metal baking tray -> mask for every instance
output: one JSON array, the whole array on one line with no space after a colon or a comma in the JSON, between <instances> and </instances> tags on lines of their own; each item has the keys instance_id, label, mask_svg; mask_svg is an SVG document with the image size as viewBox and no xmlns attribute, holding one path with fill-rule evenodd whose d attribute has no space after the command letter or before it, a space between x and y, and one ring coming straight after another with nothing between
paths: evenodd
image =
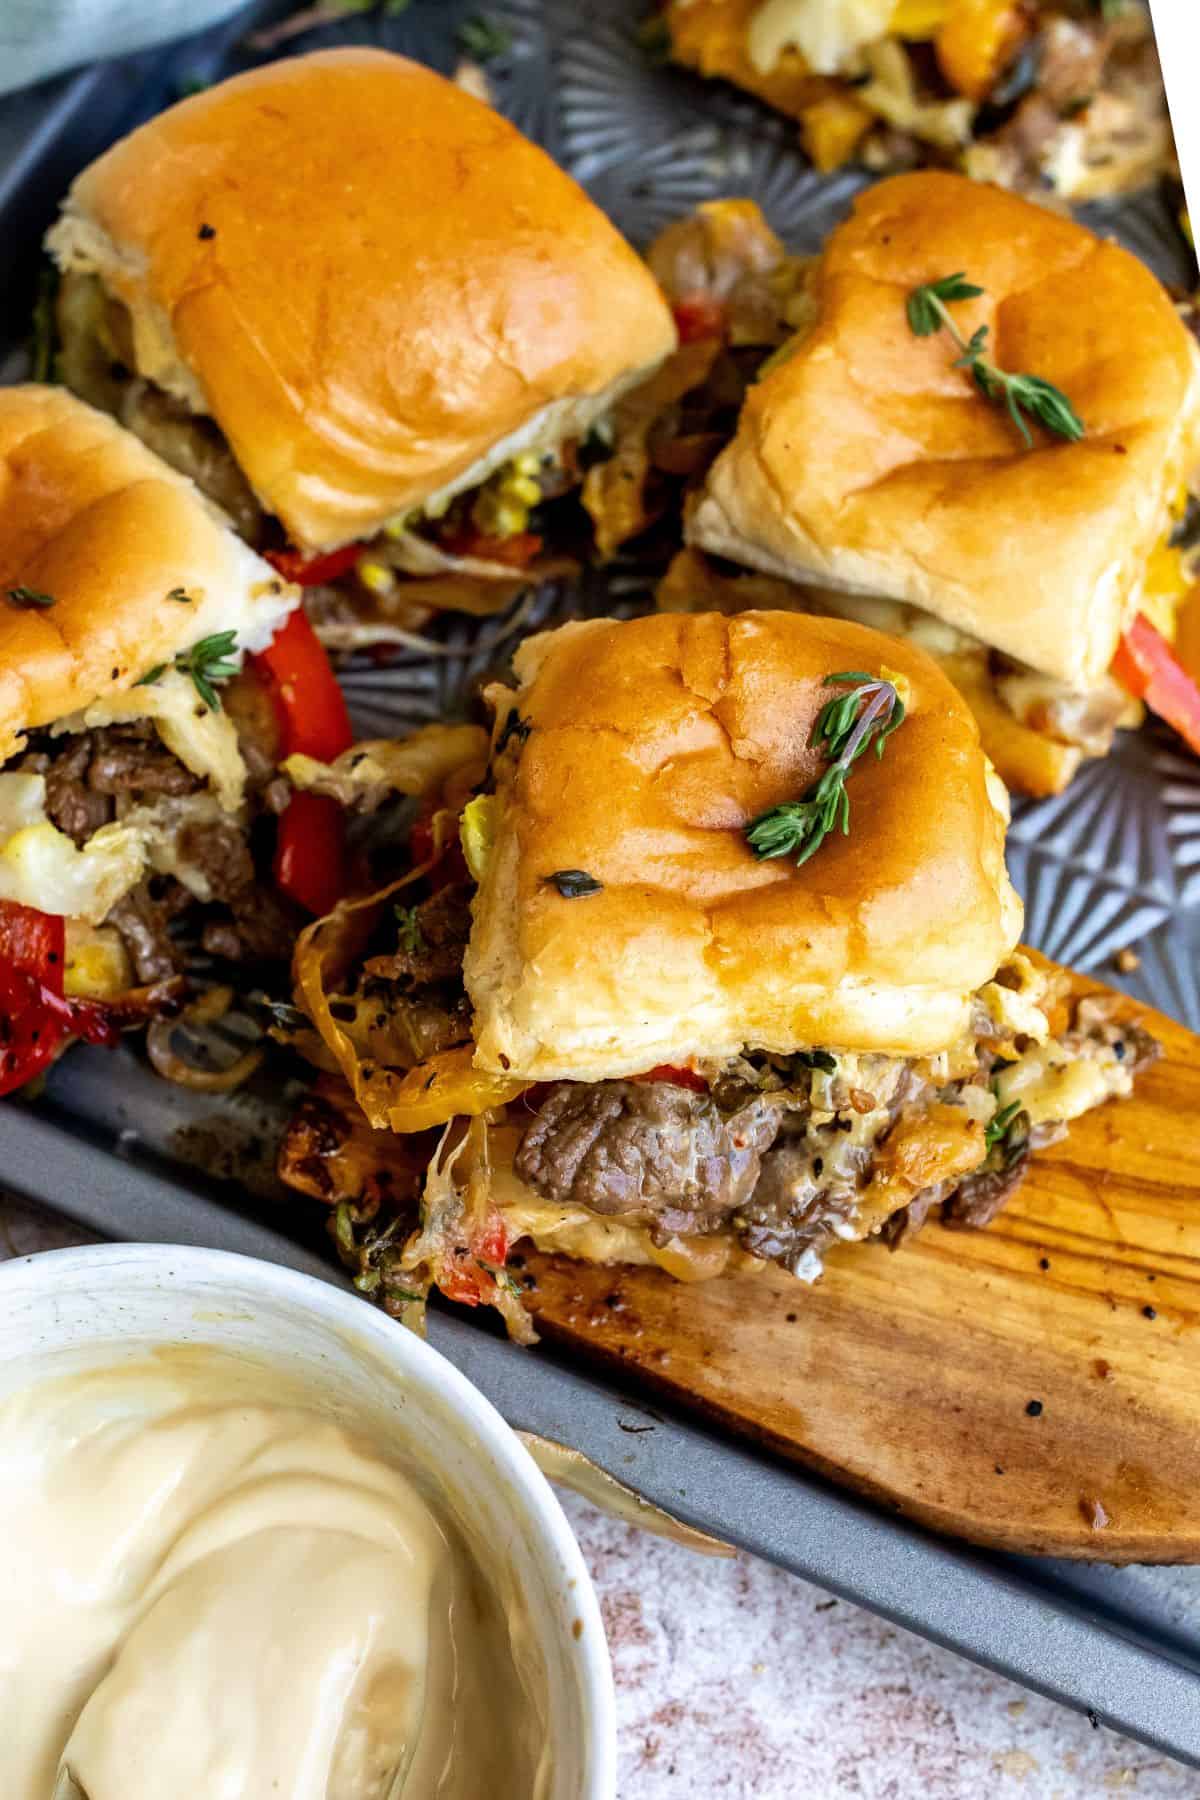
<instances>
[{"instance_id":1,"label":"metal baking tray","mask_svg":"<svg viewBox=\"0 0 1200 1800\"><path fill-rule=\"evenodd\" d=\"M729 1441L543 1349L518 1351L473 1317L434 1311L430 1337L517 1425L572 1444L676 1514L1160 1749L1200 1766L1200 1569L1115 1569L986 1553L935 1537L766 1454ZM742 97L648 62L634 39L644 0L498 0L484 9L511 41L487 70L496 104L575 173L637 243L702 199L750 192L794 249L815 249L865 178L853 172L818 179L802 162L791 126ZM256 1254L340 1282L315 1210L276 1187L271 1155L285 1100L263 1083L216 1102L166 1087L126 1047L115 1054L76 1049L56 1068L40 1100L0 1107L0 1183L116 1238L206 1244ZM1200 1030L1200 766L1153 729L1123 738L1114 756L1086 768L1065 797L1015 808L1009 863L1027 904L1027 937L1049 954L1111 979ZM246 35L292 9L256 3L204 35L44 83L0 102L0 240L6 247L0 295L0 380L20 379L41 235L73 174L112 140L189 89L259 60ZM506 655L505 622L444 622L444 656L348 670L345 681L359 729L376 735L457 711L482 670ZM458 59L457 26L477 8L451 0L414 0L393 18L381 6L291 39L284 52L344 42L382 43L450 72ZM1194 286L1195 270L1163 196L1088 210L1089 222L1118 236L1178 287ZM626 560L567 595L541 595L523 629L575 611L631 611L648 604L650 572ZM1135 946L1141 966L1125 978L1112 973L1113 956Z\"/></svg>"}]
</instances>

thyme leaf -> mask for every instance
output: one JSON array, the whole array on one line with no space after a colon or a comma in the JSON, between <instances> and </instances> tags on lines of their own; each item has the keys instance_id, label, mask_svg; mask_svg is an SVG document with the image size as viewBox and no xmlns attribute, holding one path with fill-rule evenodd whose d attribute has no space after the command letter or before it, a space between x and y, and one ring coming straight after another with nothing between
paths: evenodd
<instances>
[{"instance_id":1,"label":"thyme leaf","mask_svg":"<svg viewBox=\"0 0 1200 1800\"><path fill-rule=\"evenodd\" d=\"M1028 449L1034 446L1027 420L1032 419L1051 433L1072 442L1082 439L1086 429L1066 394L1041 376L1003 371L986 356L989 327L982 324L967 340L948 310L948 305L980 296L985 290L968 281L961 271L911 290L905 307L910 328L917 337L927 337L945 328L961 353L954 366L968 370L979 392L990 402L1005 407Z\"/></svg>"},{"instance_id":2,"label":"thyme leaf","mask_svg":"<svg viewBox=\"0 0 1200 1800\"><path fill-rule=\"evenodd\" d=\"M602 891L603 884L585 871L574 869L566 869L554 872L543 878L546 883L554 886L562 897L569 899L592 896Z\"/></svg>"},{"instance_id":3,"label":"thyme leaf","mask_svg":"<svg viewBox=\"0 0 1200 1800\"><path fill-rule=\"evenodd\" d=\"M792 1060L802 1066L832 1075L837 1072L837 1062L835 1057L826 1050L817 1049L809 1051L793 1053Z\"/></svg>"},{"instance_id":4,"label":"thyme leaf","mask_svg":"<svg viewBox=\"0 0 1200 1800\"><path fill-rule=\"evenodd\" d=\"M238 673L238 664L231 660L236 651L237 632L231 629L202 638L189 650L180 652L171 663L156 664L136 681L134 686L153 685L170 667L190 676L202 701L213 712L221 712L221 701L214 684Z\"/></svg>"},{"instance_id":5,"label":"thyme leaf","mask_svg":"<svg viewBox=\"0 0 1200 1800\"><path fill-rule=\"evenodd\" d=\"M818 850L829 832L839 825L843 834L849 833L850 803L845 781L853 765L873 741L877 758L881 758L887 738L901 725L906 708L893 682L859 671L826 675L824 686L848 685L848 691L827 701L817 716L810 743L825 748L831 760L828 767L797 801L783 802L760 815L745 828L746 839L759 860L790 855L800 867Z\"/></svg>"},{"instance_id":6,"label":"thyme leaf","mask_svg":"<svg viewBox=\"0 0 1200 1800\"><path fill-rule=\"evenodd\" d=\"M504 725L496 742L494 754L499 756L514 738L521 744L528 740L533 728L531 722L521 718L517 710L514 706L509 711Z\"/></svg>"},{"instance_id":7,"label":"thyme leaf","mask_svg":"<svg viewBox=\"0 0 1200 1800\"><path fill-rule=\"evenodd\" d=\"M427 947L422 930L416 905L405 906L397 904L394 909L398 930L398 940L400 949L409 955L418 955L424 952Z\"/></svg>"},{"instance_id":8,"label":"thyme leaf","mask_svg":"<svg viewBox=\"0 0 1200 1800\"><path fill-rule=\"evenodd\" d=\"M1021 1100L1014 1100L999 1108L985 1129L985 1149L989 1153L1004 1141L1012 1124L1021 1110Z\"/></svg>"},{"instance_id":9,"label":"thyme leaf","mask_svg":"<svg viewBox=\"0 0 1200 1800\"><path fill-rule=\"evenodd\" d=\"M28 610L45 611L57 604L56 596L22 585L7 589L7 598L9 605L18 610Z\"/></svg>"}]
</instances>

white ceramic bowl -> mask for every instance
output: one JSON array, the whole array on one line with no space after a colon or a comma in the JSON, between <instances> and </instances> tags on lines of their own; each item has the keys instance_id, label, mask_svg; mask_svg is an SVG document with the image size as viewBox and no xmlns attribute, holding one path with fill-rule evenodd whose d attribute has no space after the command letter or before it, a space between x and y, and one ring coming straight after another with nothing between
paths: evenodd
<instances>
[{"instance_id":1,"label":"white ceramic bowl","mask_svg":"<svg viewBox=\"0 0 1200 1800\"><path fill-rule=\"evenodd\" d=\"M174 1343L207 1344L277 1362L386 1450L433 1476L469 1533L504 1557L522 1594L544 1663L553 1773L547 1800L614 1800L617 1737L611 1668L596 1598L576 1542L550 1486L497 1412L438 1352L352 1294L272 1264L224 1252L155 1245L104 1244L45 1253L0 1264L0 1396L39 1378L57 1354L118 1360L138 1348Z\"/></svg>"}]
</instances>

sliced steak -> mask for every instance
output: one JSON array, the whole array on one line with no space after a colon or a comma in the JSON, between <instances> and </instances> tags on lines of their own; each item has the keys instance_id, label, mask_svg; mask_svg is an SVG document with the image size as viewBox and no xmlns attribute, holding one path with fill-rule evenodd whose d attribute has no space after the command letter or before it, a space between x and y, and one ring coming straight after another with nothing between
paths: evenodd
<instances>
[{"instance_id":1,"label":"sliced steak","mask_svg":"<svg viewBox=\"0 0 1200 1800\"><path fill-rule=\"evenodd\" d=\"M182 949L174 942L169 929L171 920L191 898L177 884L144 880L111 909L106 922L119 931L139 982L145 985L168 979L183 972L185 959Z\"/></svg>"},{"instance_id":2,"label":"sliced steak","mask_svg":"<svg viewBox=\"0 0 1200 1800\"><path fill-rule=\"evenodd\" d=\"M52 822L81 846L116 815L114 801L119 795L151 801L158 796L182 796L196 791L202 784L164 744L148 721L88 730L62 737L41 736L37 749L23 757L16 766L20 771L43 774L46 788L46 811Z\"/></svg>"},{"instance_id":3,"label":"sliced steak","mask_svg":"<svg viewBox=\"0 0 1200 1800\"><path fill-rule=\"evenodd\" d=\"M44 767L46 812L55 825L81 847L93 833L111 820L113 809L109 797L90 788L87 779L92 752L92 732L61 740L63 749L47 754Z\"/></svg>"},{"instance_id":4,"label":"sliced steak","mask_svg":"<svg viewBox=\"0 0 1200 1800\"><path fill-rule=\"evenodd\" d=\"M274 890L259 881L245 831L232 818L183 826L176 845L181 859L205 876L213 901L228 909L228 915L207 920L201 934L201 945L208 954L230 961L285 962L290 958L298 929L297 917Z\"/></svg>"},{"instance_id":5,"label":"sliced steak","mask_svg":"<svg viewBox=\"0 0 1200 1800\"><path fill-rule=\"evenodd\" d=\"M176 840L176 850L179 860L202 874L214 900L228 903L255 884L256 872L244 831L234 819L220 819L197 824L193 822L183 823Z\"/></svg>"},{"instance_id":6,"label":"sliced steak","mask_svg":"<svg viewBox=\"0 0 1200 1800\"><path fill-rule=\"evenodd\" d=\"M808 1131L794 1142L782 1140L763 1157L759 1182L738 1215L739 1240L750 1253L794 1269L810 1249L840 1235L839 1227L849 1227L858 1205L858 1182L872 1161L873 1149L869 1146L849 1145L835 1127L816 1132Z\"/></svg>"},{"instance_id":7,"label":"sliced steak","mask_svg":"<svg viewBox=\"0 0 1200 1800\"><path fill-rule=\"evenodd\" d=\"M91 742L91 754L87 772L88 786L98 794L115 796L121 794L181 796L195 791L203 784L161 741L152 727L139 725L103 728L87 734L83 742Z\"/></svg>"},{"instance_id":8,"label":"sliced steak","mask_svg":"<svg viewBox=\"0 0 1200 1800\"><path fill-rule=\"evenodd\" d=\"M665 1082L607 1081L593 1084L563 1082L553 1086L521 1140L514 1163L517 1174L546 1199L559 1204L576 1203L601 1214L647 1213L662 1234L716 1231L751 1194L758 1179L762 1155L777 1133L780 1110L767 1099L757 1098L727 1117L708 1096Z\"/></svg>"}]
</instances>

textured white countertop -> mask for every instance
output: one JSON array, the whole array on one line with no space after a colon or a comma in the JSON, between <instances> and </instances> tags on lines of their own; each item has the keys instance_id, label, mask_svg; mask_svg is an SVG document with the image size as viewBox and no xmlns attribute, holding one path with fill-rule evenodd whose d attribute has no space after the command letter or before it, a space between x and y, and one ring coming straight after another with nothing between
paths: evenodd
<instances>
[{"instance_id":1,"label":"textured white countertop","mask_svg":"<svg viewBox=\"0 0 1200 1800\"><path fill-rule=\"evenodd\" d=\"M566 1506L598 1589L614 1662L621 1743L620 1800L916 1800L1071 1800L1130 1791L1147 1800L1200 1796L1200 1775L1119 1737L813 1587L748 1556L729 1561L705 1558L617 1523L571 1494ZM86 1240L87 1234L59 1219L0 1197L0 1258Z\"/></svg>"}]
</instances>

